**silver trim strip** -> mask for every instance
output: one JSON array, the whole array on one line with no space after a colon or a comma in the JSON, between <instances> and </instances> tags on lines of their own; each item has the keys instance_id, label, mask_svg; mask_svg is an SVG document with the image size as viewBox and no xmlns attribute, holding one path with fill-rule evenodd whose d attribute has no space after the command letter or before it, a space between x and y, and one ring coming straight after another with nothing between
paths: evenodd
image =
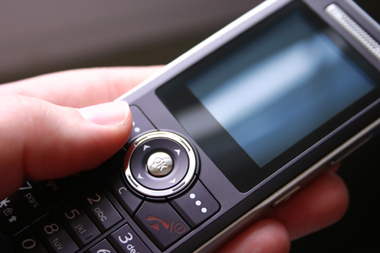
<instances>
[{"instance_id":1,"label":"silver trim strip","mask_svg":"<svg viewBox=\"0 0 380 253\"><path fill-rule=\"evenodd\" d=\"M339 7L335 4L330 4L324 11L331 16L337 23L357 40L361 44L373 55L380 61L380 44L376 41L362 28L347 14Z\"/></svg>"}]
</instances>

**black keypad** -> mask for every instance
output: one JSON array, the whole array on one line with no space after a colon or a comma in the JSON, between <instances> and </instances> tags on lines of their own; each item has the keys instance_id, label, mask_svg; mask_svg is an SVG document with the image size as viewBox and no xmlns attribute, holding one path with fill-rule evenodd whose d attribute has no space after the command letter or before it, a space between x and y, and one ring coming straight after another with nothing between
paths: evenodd
<instances>
[{"instance_id":1,"label":"black keypad","mask_svg":"<svg viewBox=\"0 0 380 253\"><path fill-rule=\"evenodd\" d=\"M96 188L93 186L86 189L81 195L80 193L79 201L83 206L85 210L102 233L107 230L113 226L117 223L122 220L121 216L119 214L116 209L115 209L101 190Z\"/></svg>"},{"instance_id":2,"label":"black keypad","mask_svg":"<svg viewBox=\"0 0 380 253\"><path fill-rule=\"evenodd\" d=\"M62 207L57 208L55 212L60 219L66 226L67 230L78 245L82 247L100 235L99 231L94 224L87 215L82 208L77 202L72 202Z\"/></svg>"},{"instance_id":3,"label":"black keypad","mask_svg":"<svg viewBox=\"0 0 380 253\"><path fill-rule=\"evenodd\" d=\"M108 185L111 191L114 196L124 208L128 213L129 215L133 215L134 211L135 212L142 202L142 199L133 194L128 188L122 180L120 171L117 171L110 179L108 182Z\"/></svg>"},{"instance_id":4,"label":"black keypad","mask_svg":"<svg viewBox=\"0 0 380 253\"><path fill-rule=\"evenodd\" d=\"M161 203L149 202L145 201L135 216L134 219L145 232L158 247L163 250L185 235L190 231L190 227L186 223L168 203Z\"/></svg>"},{"instance_id":5,"label":"black keypad","mask_svg":"<svg viewBox=\"0 0 380 253\"><path fill-rule=\"evenodd\" d=\"M135 253L147 253L151 252L145 245L137 235L130 227L130 226L126 224L121 228L109 236L108 239L116 249L118 251L116 252Z\"/></svg>"},{"instance_id":6,"label":"black keypad","mask_svg":"<svg viewBox=\"0 0 380 253\"><path fill-rule=\"evenodd\" d=\"M133 126L131 134L128 142L127 145L130 145L131 142L139 136L143 134L149 132L154 131L156 130L154 126L152 124L145 116L141 111L140 109L135 106L131 106L130 108L134 122L133 121Z\"/></svg>"},{"instance_id":7,"label":"black keypad","mask_svg":"<svg viewBox=\"0 0 380 253\"><path fill-rule=\"evenodd\" d=\"M79 249L78 247L69 235L62 225L55 216L51 214L47 214L47 215L35 222L32 226L35 231L36 231L40 238L45 238L45 245L48 246L48 252L74 252Z\"/></svg>"},{"instance_id":8,"label":"black keypad","mask_svg":"<svg viewBox=\"0 0 380 253\"><path fill-rule=\"evenodd\" d=\"M219 204L203 185L199 180L192 189L182 196L173 200L171 203L180 214L188 223L193 229L216 213L220 209Z\"/></svg>"},{"instance_id":9,"label":"black keypad","mask_svg":"<svg viewBox=\"0 0 380 253\"><path fill-rule=\"evenodd\" d=\"M17 234L11 239L11 243L13 247L16 252L35 253L48 253L37 236L32 230L30 227L28 227L24 229L24 230Z\"/></svg>"}]
</instances>

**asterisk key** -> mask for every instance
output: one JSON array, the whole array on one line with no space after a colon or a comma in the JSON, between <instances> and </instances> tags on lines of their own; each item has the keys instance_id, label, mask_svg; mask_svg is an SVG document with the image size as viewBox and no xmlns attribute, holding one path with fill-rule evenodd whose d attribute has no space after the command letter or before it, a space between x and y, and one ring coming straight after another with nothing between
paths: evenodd
<instances>
[{"instance_id":1,"label":"asterisk key","mask_svg":"<svg viewBox=\"0 0 380 253\"><path fill-rule=\"evenodd\" d=\"M4 200L0 202L0 208L4 207L3 206L7 207L7 203L8 203L11 201L7 199L9 198L5 198Z\"/></svg>"}]
</instances>

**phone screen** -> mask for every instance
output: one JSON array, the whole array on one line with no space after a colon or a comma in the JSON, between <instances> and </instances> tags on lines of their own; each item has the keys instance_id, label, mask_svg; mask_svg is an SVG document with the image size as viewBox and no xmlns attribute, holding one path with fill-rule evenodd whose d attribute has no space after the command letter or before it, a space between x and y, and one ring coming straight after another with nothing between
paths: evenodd
<instances>
[{"instance_id":1,"label":"phone screen","mask_svg":"<svg viewBox=\"0 0 380 253\"><path fill-rule=\"evenodd\" d=\"M240 192L246 192L326 136L361 110L365 104L369 105L378 89L376 82L379 78L376 70L371 66L346 42L308 9L297 9L278 17L274 16L267 24L255 27L201 61L157 90L157 94L178 121L195 141Z\"/></svg>"},{"instance_id":2,"label":"phone screen","mask_svg":"<svg viewBox=\"0 0 380 253\"><path fill-rule=\"evenodd\" d=\"M309 23L301 13L295 13L275 26L258 36L195 77L186 84L191 91L200 101L210 113L228 132L256 163L259 167L263 167L275 158L371 90L376 86L370 78L362 71L328 38ZM205 128L198 130L209 132Z\"/></svg>"}]
</instances>

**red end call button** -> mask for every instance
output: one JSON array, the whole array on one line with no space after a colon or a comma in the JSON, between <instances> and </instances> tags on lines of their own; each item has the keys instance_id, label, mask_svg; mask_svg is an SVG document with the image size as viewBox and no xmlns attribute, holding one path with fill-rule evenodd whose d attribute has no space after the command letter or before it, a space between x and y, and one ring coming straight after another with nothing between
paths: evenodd
<instances>
[{"instance_id":1,"label":"red end call button","mask_svg":"<svg viewBox=\"0 0 380 253\"><path fill-rule=\"evenodd\" d=\"M188 233L190 231L190 227L186 223L175 211L168 203L155 203L146 201L135 215L134 219L151 239L161 250L165 249Z\"/></svg>"}]
</instances>

